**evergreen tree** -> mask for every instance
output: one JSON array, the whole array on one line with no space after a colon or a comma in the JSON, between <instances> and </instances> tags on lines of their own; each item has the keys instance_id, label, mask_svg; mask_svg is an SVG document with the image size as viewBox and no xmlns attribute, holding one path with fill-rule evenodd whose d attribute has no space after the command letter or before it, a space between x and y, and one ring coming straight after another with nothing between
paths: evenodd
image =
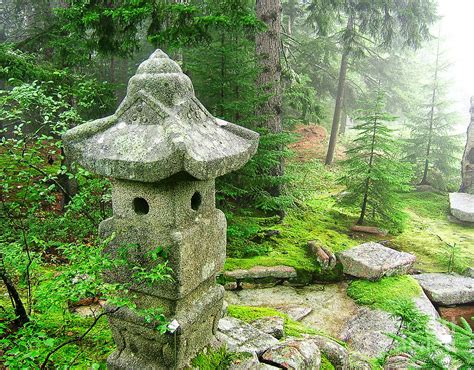
<instances>
[{"instance_id":1,"label":"evergreen tree","mask_svg":"<svg viewBox=\"0 0 474 370\"><path fill-rule=\"evenodd\" d=\"M205 12L202 16L210 15L227 21L208 28L209 37L206 43L182 49L184 71L191 76L197 96L214 115L257 131L261 134L258 152L243 169L218 179L217 184L218 198L223 206L225 199L243 200L250 201L253 206L268 211L275 211L287 207L291 198L283 194L277 196L268 190L280 186L289 180L286 176L274 176L273 169L279 165L281 158L287 154L286 146L290 135L279 132L275 133L265 128L265 116L257 113L255 108L266 102L267 97L256 84L261 69L255 53L255 33L264 28L264 24L257 19L253 5L248 0L207 0Z\"/></svg>"},{"instance_id":2,"label":"evergreen tree","mask_svg":"<svg viewBox=\"0 0 474 370\"><path fill-rule=\"evenodd\" d=\"M373 222L388 226L391 230L398 231L402 228L403 215L399 193L410 189L408 184L412 175L411 165L399 161L398 156L399 146L393 137L392 130L387 127L387 122L393 121L395 117L389 115L383 111L384 106L382 93L377 95L373 107L363 112L358 119L360 121L354 128L357 132L353 147L347 150L348 159L343 162L344 172L339 181L347 187L347 193L342 200L352 205L360 205L360 213L357 224L361 225L368 219Z\"/></svg>"},{"instance_id":3,"label":"evergreen tree","mask_svg":"<svg viewBox=\"0 0 474 370\"><path fill-rule=\"evenodd\" d=\"M443 190L458 183L458 165L460 154L459 136L454 135L454 128L459 116L451 110L451 104L446 97L448 84L444 75L447 71L449 64L445 62L440 47L440 41L438 37L431 75L433 79L423 87L425 95L416 102L418 108L407 123L410 134L406 147L407 159L416 165L417 182L421 185L432 185Z\"/></svg>"},{"instance_id":4,"label":"evergreen tree","mask_svg":"<svg viewBox=\"0 0 474 370\"><path fill-rule=\"evenodd\" d=\"M343 28L340 34L341 55L335 104L330 139L325 164L330 165L333 160L343 104L343 100L347 74L351 58L363 55L376 47L388 48L398 41L408 46L418 47L423 40L429 37L429 25L435 21L436 6L434 0L408 1L399 1L385 0L377 1L355 0L313 0L309 8L311 12L309 19L324 34L330 27L343 20Z\"/></svg>"}]
</instances>

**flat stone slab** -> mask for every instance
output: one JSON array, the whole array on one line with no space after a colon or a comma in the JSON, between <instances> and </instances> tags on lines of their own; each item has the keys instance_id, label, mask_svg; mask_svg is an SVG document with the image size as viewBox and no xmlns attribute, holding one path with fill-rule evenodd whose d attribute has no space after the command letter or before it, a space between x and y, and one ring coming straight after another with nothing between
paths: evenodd
<instances>
[{"instance_id":1,"label":"flat stone slab","mask_svg":"<svg viewBox=\"0 0 474 370\"><path fill-rule=\"evenodd\" d=\"M261 357L262 361L280 368L287 369L319 369L321 362L321 354L319 349L315 342L311 340L289 338L265 351Z\"/></svg>"},{"instance_id":2,"label":"flat stone slab","mask_svg":"<svg viewBox=\"0 0 474 370\"><path fill-rule=\"evenodd\" d=\"M338 257L342 264L344 273L353 276L370 280L378 280L384 276L401 275L408 273L416 260L415 256L411 254L397 251L374 242L368 242L347 250L338 254Z\"/></svg>"},{"instance_id":3,"label":"flat stone slab","mask_svg":"<svg viewBox=\"0 0 474 370\"><path fill-rule=\"evenodd\" d=\"M292 267L286 266L255 266L248 270L241 269L223 272L226 278L230 278L238 280L249 279L255 279L268 278L283 279L296 278L297 276L296 270Z\"/></svg>"},{"instance_id":4,"label":"flat stone slab","mask_svg":"<svg viewBox=\"0 0 474 370\"><path fill-rule=\"evenodd\" d=\"M355 317L349 321L342 335L342 339L351 346L351 348L370 358L377 357L391 349L394 341L386 334L396 334L399 328L399 322L388 313L384 311L376 309L372 309L367 307L361 307Z\"/></svg>"},{"instance_id":5,"label":"flat stone slab","mask_svg":"<svg viewBox=\"0 0 474 370\"><path fill-rule=\"evenodd\" d=\"M271 347L279 343L277 339L272 336L261 331L251 325L232 317L225 317L220 320L218 324L218 331L216 336L219 341L226 344L229 350L235 352L248 352L260 355Z\"/></svg>"},{"instance_id":6,"label":"flat stone slab","mask_svg":"<svg viewBox=\"0 0 474 370\"><path fill-rule=\"evenodd\" d=\"M458 219L465 222L474 223L474 194L460 193L450 193L449 196L450 210L452 215Z\"/></svg>"},{"instance_id":7,"label":"flat stone slab","mask_svg":"<svg viewBox=\"0 0 474 370\"><path fill-rule=\"evenodd\" d=\"M423 273L425 274L413 275L413 276L419 283L430 300L436 304L448 306L451 305L474 303L474 278L454 274L436 273Z\"/></svg>"}]
</instances>

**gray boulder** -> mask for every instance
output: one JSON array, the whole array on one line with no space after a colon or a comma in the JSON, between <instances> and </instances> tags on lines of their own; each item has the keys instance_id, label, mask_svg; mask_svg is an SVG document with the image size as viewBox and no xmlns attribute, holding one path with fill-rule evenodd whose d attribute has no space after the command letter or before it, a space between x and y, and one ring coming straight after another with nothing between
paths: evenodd
<instances>
[{"instance_id":1,"label":"gray boulder","mask_svg":"<svg viewBox=\"0 0 474 370\"><path fill-rule=\"evenodd\" d=\"M452 215L458 219L465 222L474 223L474 194L462 193L449 193L450 210Z\"/></svg>"},{"instance_id":2,"label":"gray boulder","mask_svg":"<svg viewBox=\"0 0 474 370\"><path fill-rule=\"evenodd\" d=\"M266 350L261 357L261 361L285 369L319 369L321 362L321 355L319 349L313 340L311 340L290 338Z\"/></svg>"},{"instance_id":3,"label":"gray boulder","mask_svg":"<svg viewBox=\"0 0 474 370\"><path fill-rule=\"evenodd\" d=\"M399 275L406 274L411 268L416 260L415 256L408 253L397 251L374 242L368 242L347 250L338 254L338 257L342 264L344 273L353 276L370 280L377 280L385 276Z\"/></svg>"},{"instance_id":4,"label":"gray boulder","mask_svg":"<svg viewBox=\"0 0 474 370\"><path fill-rule=\"evenodd\" d=\"M219 320L218 327L218 331L216 335L217 339L222 343L226 344L229 350L235 352L248 352L260 355L271 347L279 343L277 339L270 335L259 330L251 325L232 317L226 317Z\"/></svg>"},{"instance_id":5,"label":"gray boulder","mask_svg":"<svg viewBox=\"0 0 474 370\"><path fill-rule=\"evenodd\" d=\"M473 303L474 301L474 278L454 274L438 273L425 273L412 276L417 280L431 301L440 305L451 305Z\"/></svg>"},{"instance_id":6,"label":"gray boulder","mask_svg":"<svg viewBox=\"0 0 474 370\"><path fill-rule=\"evenodd\" d=\"M281 339L284 335L284 318L277 316L273 316L271 317L267 317L261 318L251 322L251 325L265 333L271 335L277 339Z\"/></svg>"},{"instance_id":7,"label":"gray boulder","mask_svg":"<svg viewBox=\"0 0 474 370\"><path fill-rule=\"evenodd\" d=\"M340 344L334 340L330 338L320 335L315 335L308 337L310 339L317 345L320 350L334 366L337 369L348 369L349 365L349 354L345 347Z\"/></svg>"},{"instance_id":8,"label":"gray boulder","mask_svg":"<svg viewBox=\"0 0 474 370\"><path fill-rule=\"evenodd\" d=\"M452 342L452 337L448 328L439 321L440 317L436 309L426 295L422 291L422 294L418 297L414 298L414 302L419 311L428 316L429 318L428 326L432 330L436 337L440 342L444 344L448 344Z\"/></svg>"},{"instance_id":9,"label":"gray boulder","mask_svg":"<svg viewBox=\"0 0 474 370\"><path fill-rule=\"evenodd\" d=\"M370 358L377 357L386 352L391 348L393 340L386 335L390 333L393 334L397 333L399 326L399 322L388 313L384 311L376 309L372 309L367 307L361 307L355 317L348 322L342 334L342 339L349 344L351 348Z\"/></svg>"}]
</instances>

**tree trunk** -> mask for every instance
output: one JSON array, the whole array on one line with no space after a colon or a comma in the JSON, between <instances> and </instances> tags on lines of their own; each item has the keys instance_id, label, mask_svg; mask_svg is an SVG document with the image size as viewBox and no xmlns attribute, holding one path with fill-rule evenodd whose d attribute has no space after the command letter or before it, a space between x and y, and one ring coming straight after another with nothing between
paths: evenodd
<instances>
[{"instance_id":1,"label":"tree trunk","mask_svg":"<svg viewBox=\"0 0 474 370\"><path fill-rule=\"evenodd\" d=\"M7 273L4 267L3 262L3 255L0 254L0 277L5 285L15 311L16 318L15 321L16 326L19 328L29 322L29 318L25 308L19 294L17 290Z\"/></svg>"},{"instance_id":2,"label":"tree trunk","mask_svg":"<svg viewBox=\"0 0 474 370\"><path fill-rule=\"evenodd\" d=\"M269 97L267 101L258 108L257 115L266 117L261 125L272 133L278 133L282 132L282 126L281 115L282 111L281 102L281 67L280 63L281 41L281 35L280 31L281 23L281 0L256 0L256 11L257 17L267 25L267 30L256 35L256 52L257 56L260 60L262 70L257 79L257 87L261 88ZM284 169L283 158L280 158L280 163L270 171L272 176L279 177L283 175ZM281 185L276 185L268 189L269 193L274 196L280 195L281 191Z\"/></svg>"},{"instance_id":3,"label":"tree trunk","mask_svg":"<svg viewBox=\"0 0 474 370\"><path fill-rule=\"evenodd\" d=\"M367 175L366 184L365 184L363 201L362 203L360 216L357 222L357 225L362 225L364 221L366 211L367 211L368 196L370 184L370 175L372 170L375 151L375 143L377 128L377 118L375 118L374 121L371 142L371 148L369 162L369 167Z\"/></svg>"},{"instance_id":4,"label":"tree trunk","mask_svg":"<svg viewBox=\"0 0 474 370\"><path fill-rule=\"evenodd\" d=\"M347 121L348 117L346 112L343 107L342 114L342 116L340 126L339 134L340 136L344 136L346 131L347 123Z\"/></svg>"},{"instance_id":5,"label":"tree trunk","mask_svg":"<svg viewBox=\"0 0 474 370\"><path fill-rule=\"evenodd\" d=\"M327 165L331 165L333 161L338 133L339 125L343 103L344 94L346 78L348 66L350 46L346 40L342 53L336 98L335 106L330 137L325 163ZM352 16L350 17L347 24L346 28L346 32L352 32L353 24Z\"/></svg>"},{"instance_id":6,"label":"tree trunk","mask_svg":"<svg viewBox=\"0 0 474 370\"><path fill-rule=\"evenodd\" d=\"M432 95L430 111L429 120L428 143L427 142L426 156L424 166L424 170L422 179L419 185L429 185L428 177L429 157L431 153L431 146L433 133L434 117L435 104L436 100L438 80L439 59L440 49L440 40L438 35L437 49L434 79Z\"/></svg>"}]
</instances>

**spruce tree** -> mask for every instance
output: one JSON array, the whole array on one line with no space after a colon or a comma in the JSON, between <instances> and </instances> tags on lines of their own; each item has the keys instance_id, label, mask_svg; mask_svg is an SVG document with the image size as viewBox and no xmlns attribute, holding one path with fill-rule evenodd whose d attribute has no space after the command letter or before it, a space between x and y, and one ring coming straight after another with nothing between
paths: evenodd
<instances>
[{"instance_id":1,"label":"spruce tree","mask_svg":"<svg viewBox=\"0 0 474 370\"><path fill-rule=\"evenodd\" d=\"M400 192L409 190L409 182L412 176L411 165L400 161L398 156L399 152L399 146L393 136L392 130L387 127L387 122L394 121L395 117L384 112L383 94L378 93L372 108L362 112L354 129L358 133L351 148L347 150L348 159L343 162L344 171L339 181L346 186L347 191L342 201L360 207L360 212L357 224L362 225L368 219L372 222L385 226L394 231L400 231L403 224L404 215L401 200L399 196Z\"/></svg>"},{"instance_id":2,"label":"spruce tree","mask_svg":"<svg viewBox=\"0 0 474 370\"><path fill-rule=\"evenodd\" d=\"M455 187L458 182L458 165L461 153L460 152L461 147L458 136L454 134L454 127L458 120L458 115L451 108L451 104L447 97L448 85L445 75L448 69L449 65L444 59L440 44L440 40L438 37L434 60L431 64L431 80L423 86L424 94L417 102L418 108L406 124L410 132L406 145L407 159L416 166L416 180L419 185L431 185L445 191L451 184Z\"/></svg>"}]
</instances>

